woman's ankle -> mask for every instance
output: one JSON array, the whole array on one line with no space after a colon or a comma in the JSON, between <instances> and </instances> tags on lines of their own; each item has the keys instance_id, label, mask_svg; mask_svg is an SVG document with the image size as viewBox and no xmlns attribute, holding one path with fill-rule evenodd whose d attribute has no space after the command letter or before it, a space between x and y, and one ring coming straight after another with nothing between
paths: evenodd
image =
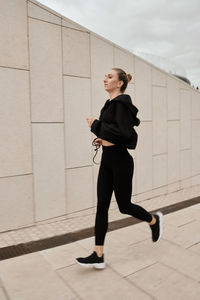
<instances>
[{"instance_id":1,"label":"woman's ankle","mask_svg":"<svg viewBox=\"0 0 200 300\"><path fill-rule=\"evenodd\" d=\"M102 257L103 253L103 246L95 246L95 249L94 250L97 254L97 256Z\"/></svg>"},{"instance_id":2,"label":"woman's ankle","mask_svg":"<svg viewBox=\"0 0 200 300\"><path fill-rule=\"evenodd\" d=\"M98 257L102 257L103 253L97 253L97 250L96 252Z\"/></svg>"},{"instance_id":3,"label":"woman's ankle","mask_svg":"<svg viewBox=\"0 0 200 300\"><path fill-rule=\"evenodd\" d=\"M148 223L150 224L148 225L154 225L156 222L156 217L155 219L154 215L152 215L152 221Z\"/></svg>"}]
</instances>

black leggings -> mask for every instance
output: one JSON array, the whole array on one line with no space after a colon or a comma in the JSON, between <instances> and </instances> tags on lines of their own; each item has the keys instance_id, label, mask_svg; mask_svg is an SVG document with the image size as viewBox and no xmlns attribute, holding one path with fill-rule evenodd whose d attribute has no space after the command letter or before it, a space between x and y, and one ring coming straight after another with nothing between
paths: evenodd
<instances>
[{"instance_id":1,"label":"black leggings","mask_svg":"<svg viewBox=\"0 0 200 300\"><path fill-rule=\"evenodd\" d=\"M141 220L148 222L152 222L152 215L139 205L134 204L131 202L132 186L132 182L134 166L134 162L133 158L129 153L126 147L117 145L109 146L102 146L102 151L103 149L99 170L97 182L97 207L95 223L95 245L104 245L105 236L107 231L108 225L108 212L110 204L113 191L114 189L115 196L120 212L124 214L128 214Z\"/></svg>"}]
</instances>

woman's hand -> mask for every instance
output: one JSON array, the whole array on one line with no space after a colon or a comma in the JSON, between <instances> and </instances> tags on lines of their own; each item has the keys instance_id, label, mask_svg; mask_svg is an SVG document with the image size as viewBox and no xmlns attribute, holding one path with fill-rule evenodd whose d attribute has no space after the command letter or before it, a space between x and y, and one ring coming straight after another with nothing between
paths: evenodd
<instances>
[{"instance_id":1,"label":"woman's hand","mask_svg":"<svg viewBox=\"0 0 200 300\"><path fill-rule=\"evenodd\" d=\"M98 145L101 146L102 144L102 139L100 138L96 138L94 143L96 144L94 145Z\"/></svg>"},{"instance_id":2,"label":"woman's hand","mask_svg":"<svg viewBox=\"0 0 200 300\"><path fill-rule=\"evenodd\" d=\"M86 119L88 123L88 124L90 128L94 120L93 118L87 117Z\"/></svg>"}]
</instances>

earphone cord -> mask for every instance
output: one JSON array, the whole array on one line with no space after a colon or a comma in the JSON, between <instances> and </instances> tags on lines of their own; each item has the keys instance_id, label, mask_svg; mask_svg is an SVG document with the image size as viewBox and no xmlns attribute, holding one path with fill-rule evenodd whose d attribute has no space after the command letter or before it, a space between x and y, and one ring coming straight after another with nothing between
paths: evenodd
<instances>
[{"instance_id":1,"label":"earphone cord","mask_svg":"<svg viewBox=\"0 0 200 300\"><path fill-rule=\"evenodd\" d=\"M96 152L93 158L93 162L96 164L98 164L100 163L96 163L94 160L95 156L96 157L98 150L100 147L100 145L96 145L95 142L95 140L99 137L95 138L92 142L92 145L97 147L93 150L95 151L96 151Z\"/></svg>"}]
</instances>

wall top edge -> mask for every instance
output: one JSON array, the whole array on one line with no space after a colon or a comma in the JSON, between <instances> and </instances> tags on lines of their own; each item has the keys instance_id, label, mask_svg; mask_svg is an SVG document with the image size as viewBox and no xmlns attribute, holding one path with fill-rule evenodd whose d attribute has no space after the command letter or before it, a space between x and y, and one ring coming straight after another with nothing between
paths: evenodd
<instances>
[{"instance_id":1,"label":"wall top edge","mask_svg":"<svg viewBox=\"0 0 200 300\"><path fill-rule=\"evenodd\" d=\"M122 47L108 39L102 36L101 35L94 32L88 28L87 28L72 20L61 14L50 8L35 0L29 0L27 1L37 5L42 8L51 13L63 19L64 20L73 24L80 27L80 30L81 32L81 28L89 33L93 34L95 36L120 49L132 55L136 55L127 49ZM73 28L70 29L75 30L79 30L79 29ZM66 25L62 25L60 26L67 27ZM69 26L68 28L70 28Z\"/></svg>"},{"instance_id":2,"label":"wall top edge","mask_svg":"<svg viewBox=\"0 0 200 300\"><path fill-rule=\"evenodd\" d=\"M52 13L52 14L56 15L56 16L61 18L61 14L60 14L56 11L35 0L28 0L28 2L32 3L40 7L48 12Z\"/></svg>"},{"instance_id":3,"label":"wall top edge","mask_svg":"<svg viewBox=\"0 0 200 300\"><path fill-rule=\"evenodd\" d=\"M64 20L65 20L73 25L77 26L81 29L78 29L69 27L67 27L73 30L80 30L80 32L82 27L82 31L89 33L94 36L117 48L138 59L149 65L150 67L155 69L166 75L182 84L188 89L189 89L198 93L200 93L200 91L195 89L191 86L179 78L178 78L174 75L171 74L146 60L127 49L106 38L101 35L94 32L88 28L87 28L72 20L63 15L35 0L27 0L30 2L37 5L42 8L51 13ZM66 27L68 26L63 25L57 25L59 26Z\"/></svg>"},{"instance_id":4,"label":"wall top edge","mask_svg":"<svg viewBox=\"0 0 200 300\"><path fill-rule=\"evenodd\" d=\"M151 67L157 70L171 78L175 80L179 83L183 85L184 85L184 87L188 90L194 91L199 94L200 92L200 90L197 90L191 86L190 85L179 78L172 74L171 74L155 65L154 65L148 61L147 61L141 57L137 56L136 54L132 53L136 58L142 61L147 64Z\"/></svg>"}]
</instances>

